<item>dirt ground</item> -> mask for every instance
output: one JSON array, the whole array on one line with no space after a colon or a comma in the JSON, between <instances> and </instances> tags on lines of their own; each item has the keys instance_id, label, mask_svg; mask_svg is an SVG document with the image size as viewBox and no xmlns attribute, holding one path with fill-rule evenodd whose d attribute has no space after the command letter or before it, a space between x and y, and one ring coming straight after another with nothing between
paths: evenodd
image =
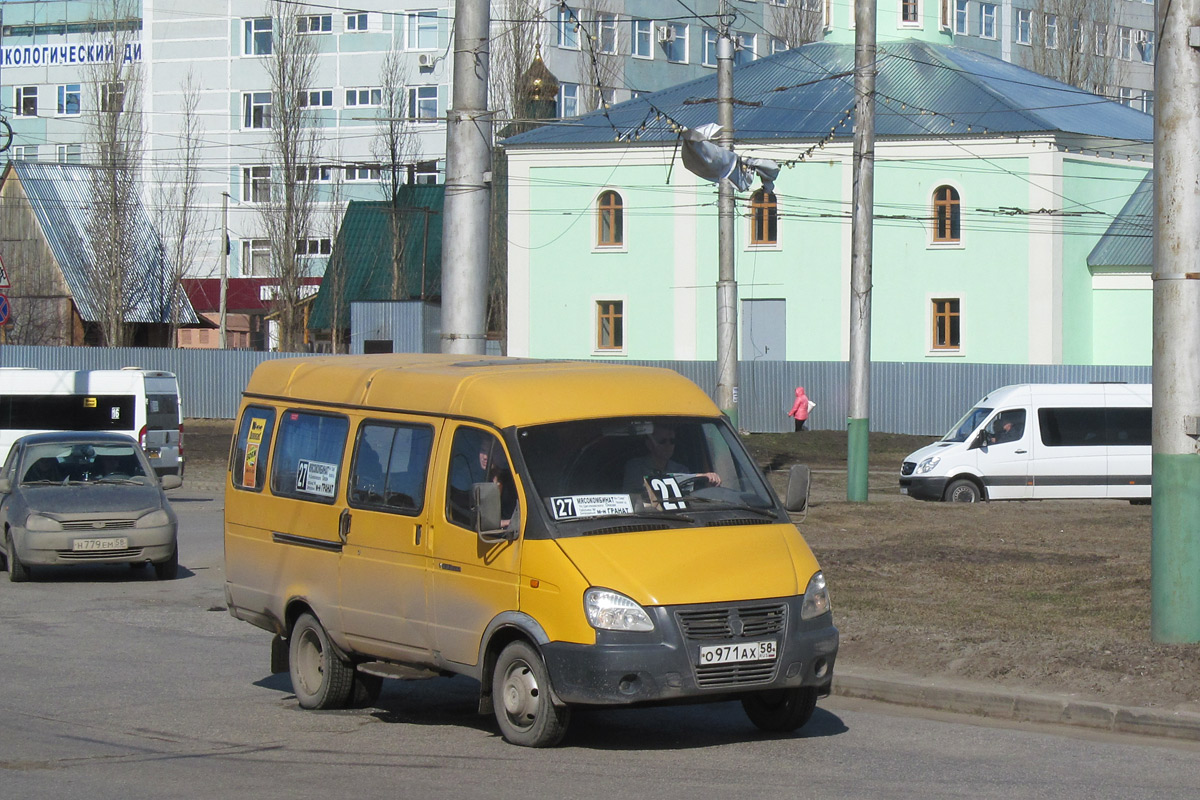
<instances>
[{"instance_id":1,"label":"dirt ground","mask_svg":"<svg viewBox=\"0 0 1200 800\"><path fill-rule=\"evenodd\" d=\"M1007 502L959 505L915 501L898 494L898 469L905 455L933 438L879 434L870 435L869 503L846 502L846 434L838 431L813 431L796 434L759 434L746 437L749 449L779 487L786 480L785 469L792 463L807 463L813 470L813 487L808 515L797 523L825 571L842 640L839 664L844 668L897 671L920 677L941 677L1007 689L1066 694L1107 703L1200 711L1200 645L1157 645L1150 641L1150 507L1106 500ZM186 424L187 484L220 484L232 429L231 421L189 420Z\"/></svg>"}]
</instances>

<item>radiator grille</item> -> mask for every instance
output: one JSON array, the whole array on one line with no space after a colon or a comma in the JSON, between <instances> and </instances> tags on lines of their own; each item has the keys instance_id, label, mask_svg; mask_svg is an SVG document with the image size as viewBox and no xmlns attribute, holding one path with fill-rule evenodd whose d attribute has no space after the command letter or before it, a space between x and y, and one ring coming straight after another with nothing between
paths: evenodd
<instances>
[{"instance_id":1,"label":"radiator grille","mask_svg":"<svg viewBox=\"0 0 1200 800\"><path fill-rule=\"evenodd\" d=\"M132 529L135 525L136 520L124 519L108 519L106 520L87 520L67 521L61 523L64 530L77 531L93 531L102 532L111 530Z\"/></svg>"},{"instance_id":2,"label":"radiator grille","mask_svg":"<svg viewBox=\"0 0 1200 800\"><path fill-rule=\"evenodd\" d=\"M676 618L686 641L694 645L693 654L697 653L700 646L729 642L749 641L782 634L786 630L787 606L782 604L710 608L676 611ZM716 688L772 682L775 678L778 668L778 658L770 661L746 662L727 664L693 665L697 685L703 688Z\"/></svg>"}]
</instances>

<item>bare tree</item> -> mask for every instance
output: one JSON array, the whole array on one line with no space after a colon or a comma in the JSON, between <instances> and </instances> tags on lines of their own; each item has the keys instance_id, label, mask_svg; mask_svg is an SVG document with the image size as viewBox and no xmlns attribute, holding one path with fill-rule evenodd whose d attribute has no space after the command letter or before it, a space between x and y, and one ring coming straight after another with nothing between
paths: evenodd
<instances>
[{"instance_id":1,"label":"bare tree","mask_svg":"<svg viewBox=\"0 0 1200 800\"><path fill-rule=\"evenodd\" d=\"M326 266L322 282L322 291L328 293L330 324L330 351L335 354L345 352L345 343L342 335L343 329L349 327L349 320L343 313L343 306L346 301L347 282L344 243L339 238L340 229L343 221L346 207L342 190L342 182L335 179L329 183L329 194L326 213L322 215L324 223L321 235L327 235L332 243L331 254Z\"/></svg>"},{"instance_id":2,"label":"bare tree","mask_svg":"<svg viewBox=\"0 0 1200 800\"><path fill-rule=\"evenodd\" d=\"M495 24L490 44L489 81L490 107L495 112L498 120L518 121L530 118L528 97L533 88L526 85L526 77L540 52L540 21L543 16L538 0L507 0L500 15L504 21ZM524 127L518 122L509 132L517 132Z\"/></svg>"},{"instance_id":3,"label":"bare tree","mask_svg":"<svg viewBox=\"0 0 1200 800\"><path fill-rule=\"evenodd\" d=\"M400 207L399 196L402 186L409 182L409 172L417 150L409 122L417 110L408 108L405 100L407 75L405 56L393 46L384 57L380 75L382 98L373 152L381 163L381 188L390 206L388 216L391 238L391 276L390 297L393 301L407 299L407 277L405 267L405 247L412 221L412 212Z\"/></svg>"},{"instance_id":4,"label":"bare tree","mask_svg":"<svg viewBox=\"0 0 1200 800\"><path fill-rule=\"evenodd\" d=\"M161 287L147 286L143 275L135 276L133 269L146 242L139 241L137 224L141 211L140 180L144 139L141 114L142 66L126 54L137 41L136 27L129 23L140 16L130 3L113 0L106 22L97 24L99 44L106 49L107 58L86 68L87 80L96 90L96 104L87 116L87 135L95 164L91 184L92 199L87 227L92 256L89 272L89 292L100 309L99 332L103 344L114 347L132 344L134 327L127 321L131 310Z\"/></svg>"},{"instance_id":5,"label":"bare tree","mask_svg":"<svg viewBox=\"0 0 1200 800\"><path fill-rule=\"evenodd\" d=\"M622 81L624 61L621 52L621 30L628 31L628 24L622 27L614 3L610 0L582 0L576 11L580 24L580 70L583 81L580 112L601 109L612 97L614 88Z\"/></svg>"},{"instance_id":6,"label":"bare tree","mask_svg":"<svg viewBox=\"0 0 1200 800\"><path fill-rule=\"evenodd\" d=\"M307 245L315 199L315 182L308 171L316 167L317 132L307 99L315 78L317 55L314 37L300 32L299 19L304 8L281 0L271 0L272 36L272 56L264 61L269 72L272 93L270 138L271 144L271 174L269 198L260 206L262 219L270 245L272 274L278 281L278 291L273 305L279 331L279 350L300 351L304 340L304 321L300 306L305 251L300 250Z\"/></svg>"},{"instance_id":7,"label":"bare tree","mask_svg":"<svg viewBox=\"0 0 1200 800\"><path fill-rule=\"evenodd\" d=\"M1088 91L1101 92L1119 79L1119 62L1114 53L1116 30L1110 23L1115 17L1113 0L1037 0L1031 11L1032 67L1036 72Z\"/></svg>"},{"instance_id":8,"label":"bare tree","mask_svg":"<svg viewBox=\"0 0 1200 800\"><path fill-rule=\"evenodd\" d=\"M166 301L170 310L169 331L171 344L176 343L181 303L181 279L190 273L197 259L200 237L196 233L204 228L206 215L198 199L200 187L200 155L204 130L197 111L200 98L200 87L191 69L180 84L180 107L181 123L177 138L176 157L156 160L154 195L154 215L157 229L170 257L170 285Z\"/></svg>"},{"instance_id":9,"label":"bare tree","mask_svg":"<svg viewBox=\"0 0 1200 800\"><path fill-rule=\"evenodd\" d=\"M788 0L783 5L768 5L768 28L774 37L783 42L784 49L791 49L807 43L822 40L825 26L823 0Z\"/></svg>"}]
</instances>

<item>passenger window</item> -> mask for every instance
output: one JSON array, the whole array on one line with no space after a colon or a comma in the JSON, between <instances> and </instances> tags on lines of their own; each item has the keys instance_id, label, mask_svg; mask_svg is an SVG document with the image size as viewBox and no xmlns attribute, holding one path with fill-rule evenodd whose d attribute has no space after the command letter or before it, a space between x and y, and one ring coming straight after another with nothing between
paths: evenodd
<instances>
[{"instance_id":1,"label":"passenger window","mask_svg":"<svg viewBox=\"0 0 1200 800\"><path fill-rule=\"evenodd\" d=\"M1108 408L1107 418L1108 428L1108 444L1118 446L1150 446L1152 442L1152 418L1151 409L1147 407Z\"/></svg>"},{"instance_id":2,"label":"passenger window","mask_svg":"<svg viewBox=\"0 0 1200 800\"><path fill-rule=\"evenodd\" d=\"M336 499L339 473L348 433L348 421L345 417L298 411L287 411L282 415L272 467L271 490L273 494L324 503L332 504Z\"/></svg>"},{"instance_id":3,"label":"passenger window","mask_svg":"<svg viewBox=\"0 0 1200 800\"><path fill-rule=\"evenodd\" d=\"M519 522L519 506L516 487L511 468L500 441L495 435L477 428L461 427L455 433L452 446L447 497L447 516L450 521L468 528L473 528L475 514L471 504L471 491L473 484L492 481L501 487L501 522L506 529L514 527Z\"/></svg>"},{"instance_id":4,"label":"passenger window","mask_svg":"<svg viewBox=\"0 0 1200 800\"><path fill-rule=\"evenodd\" d=\"M1066 446L1102 446L1106 444L1104 408L1043 408L1038 411L1040 431L1043 444L1049 447Z\"/></svg>"},{"instance_id":5,"label":"passenger window","mask_svg":"<svg viewBox=\"0 0 1200 800\"><path fill-rule=\"evenodd\" d=\"M426 426L402 426L377 423L365 423L360 426L349 487L349 501L351 506L411 514L420 512L424 506L425 487L433 436L432 429Z\"/></svg>"},{"instance_id":6,"label":"passenger window","mask_svg":"<svg viewBox=\"0 0 1200 800\"><path fill-rule=\"evenodd\" d=\"M272 408L248 407L243 415L231 458L230 468L232 483L237 488L261 492L265 484L268 456L275 419L275 412Z\"/></svg>"},{"instance_id":7,"label":"passenger window","mask_svg":"<svg viewBox=\"0 0 1200 800\"><path fill-rule=\"evenodd\" d=\"M1022 409L1012 409L999 412L987 426L988 445L993 445L1019 441L1023 437L1026 420L1026 411Z\"/></svg>"}]
</instances>

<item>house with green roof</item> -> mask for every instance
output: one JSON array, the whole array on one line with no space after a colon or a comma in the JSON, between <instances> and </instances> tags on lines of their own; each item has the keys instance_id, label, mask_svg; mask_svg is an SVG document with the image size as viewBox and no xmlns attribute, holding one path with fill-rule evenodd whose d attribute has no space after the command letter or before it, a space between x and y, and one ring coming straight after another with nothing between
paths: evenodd
<instances>
[{"instance_id":1,"label":"house with green roof","mask_svg":"<svg viewBox=\"0 0 1200 800\"><path fill-rule=\"evenodd\" d=\"M1096 250L1153 165L1151 116L977 52L922 40L882 42L878 48L871 350L873 361L1026 364L1150 364L1151 320L1144 278L1100 264ZM517 357L712 360L716 357L717 187L689 172L681 164L679 130L716 122L716 76L711 75L593 113L508 138L508 353ZM854 46L820 41L735 68L735 146L739 155L775 160L783 169L773 185L738 194L736 265L740 359L745 360L840 361L848 360L853 182Z\"/></svg>"},{"instance_id":2,"label":"house with green roof","mask_svg":"<svg viewBox=\"0 0 1200 800\"><path fill-rule=\"evenodd\" d=\"M339 330L339 341L345 341L345 331L351 327L351 305L357 303L392 301L414 301L441 302L441 258L444 185L402 185L394 201L351 201L348 205L320 289L315 296L309 313L307 326L310 331L327 336L331 330Z\"/></svg>"}]
</instances>

